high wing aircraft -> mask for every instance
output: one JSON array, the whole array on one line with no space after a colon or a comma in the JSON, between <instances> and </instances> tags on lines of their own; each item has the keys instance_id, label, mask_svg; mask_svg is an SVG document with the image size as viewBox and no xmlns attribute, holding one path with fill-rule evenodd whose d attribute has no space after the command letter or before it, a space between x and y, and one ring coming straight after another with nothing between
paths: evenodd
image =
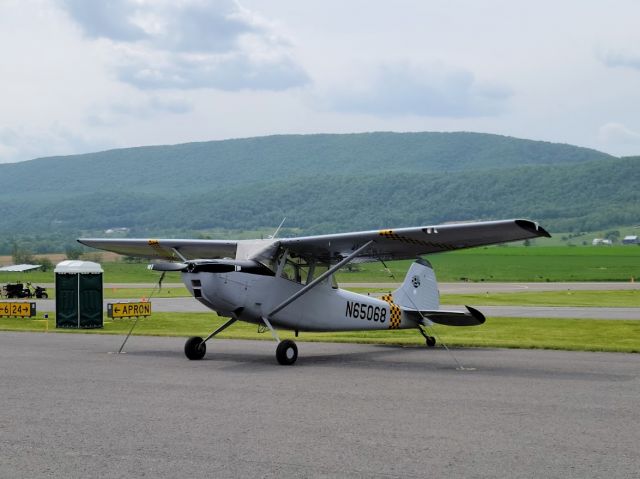
<instances>
[{"instance_id":1,"label":"high wing aircraft","mask_svg":"<svg viewBox=\"0 0 640 479\"><path fill-rule=\"evenodd\" d=\"M254 240L124 239L78 239L84 245L130 256L161 260L151 265L151 269L159 271L180 271L185 285L196 299L229 320L204 339L200 337L189 338L185 345L185 355L191 360L201 360L206 352L206 342L238 320L266 326L277 342L276 359L282 365L294 364L299 352L294 340L279 340L277 329L300 331L334 331L418 329L425 338L428 346L435 346L435 339L424 330L434 323L453 326L472 326L484 323L485 318L481 312L467 305L467 312L440 310L437 282L432 266L420 256L433 253L540 237L550 237L549 233L533 221L517 219L499 221L462 223L290 238ZM410 267L402 285L395 291L379 299L339 289L332 275L349 263L395 260L417 259Z\"/></svg>"}]
</instances>

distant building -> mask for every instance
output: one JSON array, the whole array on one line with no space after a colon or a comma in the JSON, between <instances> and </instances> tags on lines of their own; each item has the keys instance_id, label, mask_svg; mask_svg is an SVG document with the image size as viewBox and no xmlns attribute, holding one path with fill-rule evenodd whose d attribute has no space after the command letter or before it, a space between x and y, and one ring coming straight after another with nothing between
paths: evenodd
<instances>
[{"instance_id":1,"label":"distant building","mask_svg":"<svg viewBox=\"0 0 640 479\"><path fill-rule=\"evenodd\" d=\"M612 245L612 241L608 239L596 238L594 240L593 238L592 244L593 246L604 245Z\"/></svg>"},{"instance_id":2,"label":"distant building","mask_svg":"<svg viewBox=\"0 0 640 479\"><path fill-rule=\"evenodd\" d=\"M627 235L629 236L625 236L622 241L623 244L636 244L634 245L640 244L639 237L636 235Z\"/></svg>"}]
</instances>

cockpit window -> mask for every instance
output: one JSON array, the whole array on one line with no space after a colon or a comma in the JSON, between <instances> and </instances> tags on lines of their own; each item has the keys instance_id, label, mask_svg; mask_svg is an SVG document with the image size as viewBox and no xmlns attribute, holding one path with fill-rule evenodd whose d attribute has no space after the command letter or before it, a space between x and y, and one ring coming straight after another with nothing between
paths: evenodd
<instances>
[{"instance_id":1,"label":"cockpit window","mask_svg":"<svg viewBox=\"0 0 640 479\"><path fill-rule=\"evenodd\" d=\"M288 257L282 271L282 277L289 280L305 285L316 279L326 272L329 268L329 264L325 263L321 263L313 261L309 262L302 258L294 258ZM332 274L331 280L333 287L336 288L337 284Z\"/></svg>"},{"instance_id":2,"label":"cockpit window","mask_svg":"<svg viewBox=\"0 0 640 479\"><path fill-rule=\"evenodd\" d=\"M308 266L297 261L289 259L287 259L286 263L283 270L282 276L287 279L303 284L307 284L308 270Z\"/></svg>"}]
</instances>

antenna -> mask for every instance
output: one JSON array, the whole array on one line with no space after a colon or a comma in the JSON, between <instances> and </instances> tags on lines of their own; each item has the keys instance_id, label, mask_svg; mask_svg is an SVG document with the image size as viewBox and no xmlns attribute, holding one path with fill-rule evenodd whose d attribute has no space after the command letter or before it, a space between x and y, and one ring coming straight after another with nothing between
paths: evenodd
<instances>
[{"instance_id":1,"label":"antenna","mask_svg":"<svg viewBox=\"0 0 640 479\"><path fill-rule=\"evenodd\" d=\"M286 217L284 217L280 224L277 228L273 235L268 235L267 238L270 239L275 239L279 231L283 225L286 219Z\"/></svg>"}]
</instances>

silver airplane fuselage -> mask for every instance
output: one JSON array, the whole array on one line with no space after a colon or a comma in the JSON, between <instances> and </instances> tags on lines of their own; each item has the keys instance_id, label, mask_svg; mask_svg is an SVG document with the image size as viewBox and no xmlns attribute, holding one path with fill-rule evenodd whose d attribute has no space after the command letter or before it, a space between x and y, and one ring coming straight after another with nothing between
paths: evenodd
<instances>
[{"instance_id":1,"label":"silver airplane fuselage","mask_svg":"<svg viewBox=\"0 0 640 479\"><path fill-rule=\"evenodd\" d=\"M206 306L217 312L220 316L233 317L250 323L263 324L262 318L268 317L274 327L298 331L348 331L416 328L419 324L403 315L399 307L388 301L338 288L332 283L331 278L326 279L292 303L272 316L268 315L274 308L303 288L303 284L283 277L271 276L236 271L224 273L198 272L194 273L182 273L184 283L193 296Z\"/></svg>"}]
</instances>

